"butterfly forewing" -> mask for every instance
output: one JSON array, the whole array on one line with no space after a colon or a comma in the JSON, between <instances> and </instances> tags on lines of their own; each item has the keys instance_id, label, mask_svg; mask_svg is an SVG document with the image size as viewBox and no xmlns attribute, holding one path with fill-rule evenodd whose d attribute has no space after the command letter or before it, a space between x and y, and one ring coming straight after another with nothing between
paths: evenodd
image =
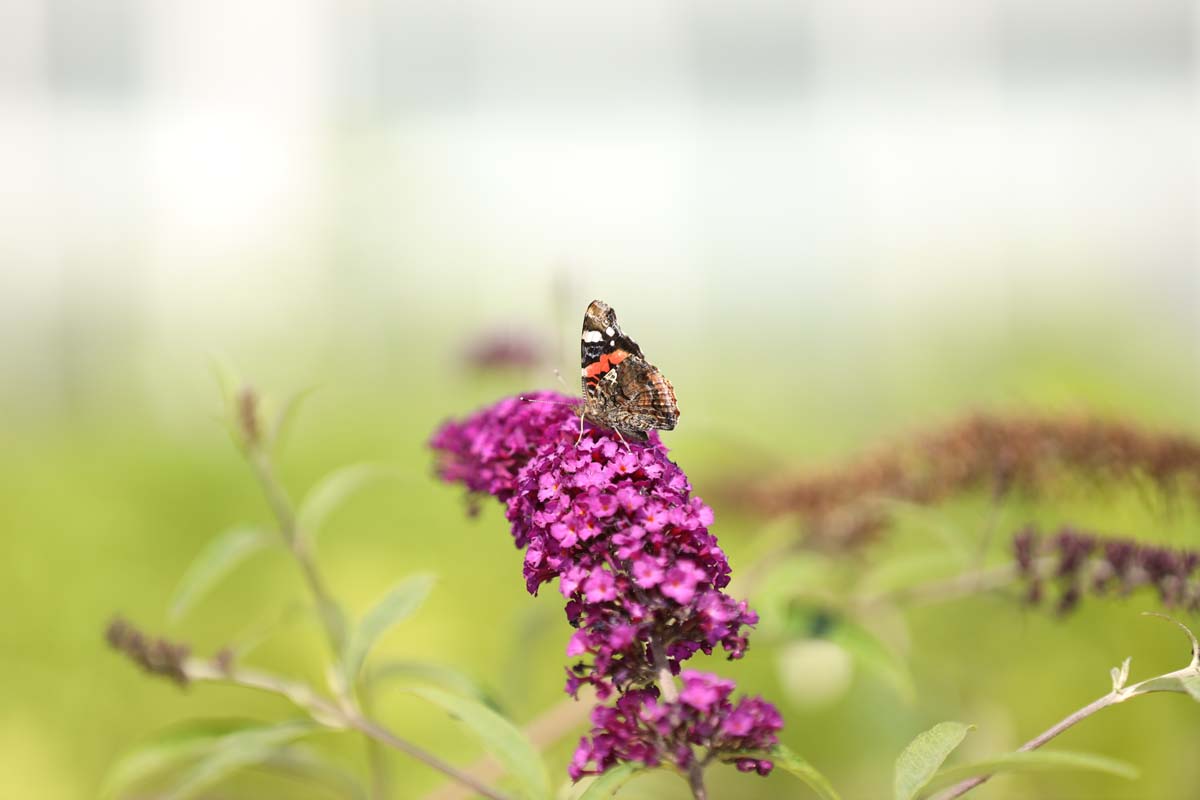
<instances>
[{"instance_id":1,"label":"butterfly forewing","mask_svg":"<svg viewBox=\"0 0 1200 800\"><path fill-rule=\"evenodd\" d=\"M661 371L646 360L639 345L621 331L614 311L607 304L597 300L590 304L584 317L581 339L581 381L585 399L584 416L598 424L610 428L639 441L647 441L646 431L650 429L672 430L675 426L679 412L673 388Z\"/></svg>"}]
</instances>

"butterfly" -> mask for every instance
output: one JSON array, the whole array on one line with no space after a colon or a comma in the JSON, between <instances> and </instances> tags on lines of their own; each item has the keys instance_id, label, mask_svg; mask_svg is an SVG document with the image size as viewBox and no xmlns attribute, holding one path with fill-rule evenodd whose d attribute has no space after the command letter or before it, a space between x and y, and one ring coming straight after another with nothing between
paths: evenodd
<instances>
[{"instance_id":1,"label":"butterfly","mask_svg":"<svg viewBox=\"0 0 1200 800\"><path fill-rule=\"evenodd\" d=\"M597 299L590 304L584 315L581 339L581 379L584 398L582 417L632 440L645 443L649 440L646 431L651 429L674 430L680 414L673 387L659 369L648 362L637 343L622 332L613 309Z\"/></svg>"}]
</instances>

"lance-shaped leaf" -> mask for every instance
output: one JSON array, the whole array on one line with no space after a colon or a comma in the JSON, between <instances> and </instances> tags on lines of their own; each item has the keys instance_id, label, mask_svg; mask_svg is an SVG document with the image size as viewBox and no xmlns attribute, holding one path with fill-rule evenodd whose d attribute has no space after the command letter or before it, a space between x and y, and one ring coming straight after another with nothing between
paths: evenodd
<instances>
[{"instance_id":1,"label":"lance-shaped leaf","mask_svg":"<svg viewBox=\"0 0 1200 800\"><path fill-rule=\"evenodd\" d=\"M501 764L518 784L521 797L527 800L545 800L550 796L549 779L537 749L513 723L477 701L430 687L421 687L408 690L413 694L438 705L460 721L476 736L487 751Z\"/></svg>"},{"instance_id":2,"label":"lance-shaped leaf","mask_svg":"<svg viewBox=\"0 0 1200 800\"><path fill-rule=\"evenodd\" d=\"M182 800L196 796L200 792L226 779L241 769L262 764L277 754L285 745L320 728L314 721L299 720L235 731L223 736L211 746L207 754L183 772L180 776L162 796L166 800Z\"/></svg>"},{"instance_id":3,"label":"lance-shaped leaf","mask_svg":"<svg viewBox=\"0 0 1200 800\"><path fill-rule=\"evenodd\" d=\"M906 747L896 761L894 780L894 800L914 800L938 771L944 761L961 743L972 726L957 722L949 721L940 723L920 734Z\"/></svg>"},{"instance_id":4,"label":"lance-shaped leaf","mask_svg":"<svg viewBox=\"0 0 1200 800\"><path fill-rule=\"evenodd\" d=\"M127 751L111 766L104 779L99 795L104 800L119 797L155 778L163 776L195 761L210 751L215 743L224 736L234 732L256 728L260 725L254 721L214 719L193 721L161 731L152 737Z\"/></svg>"},{"instance_id":5,"label":"lance-shaped leaf","mask_svg":"<svg viewBox=\"0 0 1200 800\"><path fill-rule=\"evenodd\" d=\"M315 538L335 511L354 494L375 481L397 477L401 474L395 468L379 464L363 463L346 466L335 470L316 483L307 493L300 504L297 515L299 527L309 539Z\"/></svg>"},{"instance_id":6,"label":"lance-shaped leaf","mask_svg":"<svg viewBox=\"0 0 1200 800\"><path fill-rule=\"evenodd\" d=\"M293 744L284 747L268 757L261 765L264 769L294 778L310 785L317 784L327 787L332 791L334 796L351 800L366 800L367 792L356 776L328 758L318 750L301 744Z\"/></svg>"},{"instance_id":7,"label":"lance-shaped leaf","mask_svg":"<svg viewBox=\"0 0 1200 800\"><path fill-rule=\"evenodd\" d=\"M1143 681L1128 689L1132 696L1159 691L1168 691L1185 693L1200 703L1200 642L1190 628L1172 617L1152 612L1144 612L1144 616L1152 616L1161 618L1177 625L1187 636L1190 644L1191 658L1188 666L1170 673Z\"/></svg>"},{"instance_id":8,"label":"lance-shaped leaf","mask_svg":"<svg viewBox=\"0 0 1200 800\"><path fill-rule=\"evenodd\" d=\"M925 787L929 792L956 784L961 781L975 776L1008 773L1051 772L1077 770L1096 771L1131 780L1138 778L1138 770L1132 764L1103 756L1088 753L1047 750L1013 752L963 765L958 765L941 770L936 775Z\"/></svg>"},{"instance_id":9,"label":"lance-shaped leaf","mask_svg":"<svg viewBox=\"0 0 1200 800\"><path fill-rule=\"evenodd\" d=\"M179 620L223 578L253 554L275 543L275 536L260 529L248 527L236 527L214 538L193 561L181 579L175 591L170 607L171 620Z\"/></svg>"},{"instance_id":10,"label":"lance-shaped leaf","mask_svg":"<svg viewBox=\"0 0 1200 800\"><path fill-rule=\"evenodd\" d=\"M1200 668L1200 641L1188 626L1170 616L1154 612L1143 612L1143 616L1151 616L1160 618L1172 623L1182 630L1190 644L1190 651L1191 657L1189 666L1195 668Z\"/></svg>"},{"instance_id":11,"label":"lance-shaped leaf","mask_svg":"<svg viewBox=\"0 0 1200 800\"><path fill-rule=\"evenodd\" d=\"M499 712L504 712L498 700L478 682L468 674L455 668L431 662L398 660L384 662L369 670L366 681L374 687L393 681L402 681L427 684L449 690L478 700Z\"/></svg>"},{"instance_id":12,"label":"lance-shaped leaf","mask_svg":"<svg viewBox=\"0 0 1200 800\"><path fill-rule=\"evenodd\" d=\"M629 762L611 767L593 780L577 800L605 800L614 796L620 788L639 772L646 769L641 764Z\"/></svg>"},{"instance_id":13,"label":"lance-shaped leaf","mask_svg":"<svg viewBox=\"0 0 1200 800\"><path fill-rule=\"evenodd\" d=\"M273 448L278 448L286 436L292 421L304 401L316 391L317 386L311 386L288 395L280 404L278 409L272 417L268 426L267 437L268 445Z\"/></svg>"},{"instance_id":14,"label":"lance-shaped leaf","mask_svg":"<svg viewBox=\"0 0 1200 800\"><path fill-rule=\"evenodd\" d=\"M208 358L210 370L217 385L223 401L228 404L232 404L238 388L243 383L237 371L229 360L219 353L209 353Z\"/></svg>"},{"instance_id":15,"label":"lance-shaped leaf","mask_svg":"<svg viewBox=\"0 0 1200 800\"><path fill-rule=\"evenodd\" d=\"M221 411L218 421L227 431L235 445L242 447L237 431L236 416L236 398L238 387L242 384L242 380L230 362L220 354L210 353L208 358L210 370L217 384L221 397Z\"/></svg>"},{"instance_id":16,"label":"lance-shaped leaf","mask_svg":"<svg viewBox=\"0 0 1200 800\"><path fill-rule=\"evenodd\" d=\"M394 586L366 614L352 632L347 642L343 658L343 671L347 685L352 686L357 679L367 656L379 638L391 628L409 616L417 610L430 592L435 582L434 576L427 574L417 574L406 578Z\"/></svg>"},{"instance_id":17,"label":"lance-shaped leaf","mask_svg":"<svg viewBox=\"0 0 1200 800\"><path fill-rule=\"evenodd\" d=\"M1181 676L1180 680L1186 692L1195 700L1200 702L1200 672L1194 672L1193 674Z\"/></svg>"},{"instance_id":18,"label":"lance-shaped leaf","mask_svg":"<svg viewBox=\"0 0 1200 800\"><path fill-rule=\"evenodd\" d=\"M782 745L777 745L769 751L770 758L774 763L776 768L785 771L801 780L823 800L840 800L839 796L826 777L812 766L809 762Z\"/></svg>"}]
</instances>

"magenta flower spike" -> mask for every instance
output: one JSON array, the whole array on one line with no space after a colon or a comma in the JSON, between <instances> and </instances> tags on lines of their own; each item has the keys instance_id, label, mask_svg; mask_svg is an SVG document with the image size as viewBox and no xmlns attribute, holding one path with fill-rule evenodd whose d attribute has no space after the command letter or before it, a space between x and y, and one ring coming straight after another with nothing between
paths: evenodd
<instances>
[{"instance_id":1,"label":"magenta flower spike","mask_svg":"<svg viewBox=\"0 0 1200 800\"><path fill-rule=\"evenodd\" d=\"M699 652L723 651L731 660L742 656L757 615L744 603L724 593L731 577L728 560L708 528L713 523L713 510L691 494L691 485L652 430L647 444L624 442L612 431L585 424L582 438L575 400L549 391L504 400L460 422L446 422L431 440L441 478L503 501L516 545L525 550L524 575L527 591L536 595L543 585L557 581L569 623L577 629L565 650L576 661L567 671L566 691L574 696L583 684L591 684L602 700L619 693L615 706L594 709L592 737L583 740L570 769L573 778L602 771L621 761L636 761L651 766L667 762L686 769L697 756L707 762L726 754L744 771L770 772L770 762L751 758L734 759L731 753L769 749L782 722L775 708L757 697L730 703L733 682L690 670L682 674L683 688L676 700L664 700L656 683L680 672L682 662Z\"/></svg>"}]
</instances>

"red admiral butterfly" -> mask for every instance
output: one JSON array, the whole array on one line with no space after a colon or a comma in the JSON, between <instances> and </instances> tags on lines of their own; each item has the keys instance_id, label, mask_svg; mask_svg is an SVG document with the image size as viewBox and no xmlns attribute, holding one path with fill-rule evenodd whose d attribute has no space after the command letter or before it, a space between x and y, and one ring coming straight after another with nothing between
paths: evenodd
<instances>
[{"instance_id":1,"label":"red admiral butterfly","mask_svg":"<svg viewBox=\"0 0 1200 800\"><path fill-rule=\"evenodd\" d=\"M674 430L680 413L672 385L658 368L647 361L638 345L621 331L614 310L599 299L590 304L584 316L581 340L582 386L585 400L582 416L635 441L648 442L646 431L651 429Z\"/></svg>"}]
</instances>

